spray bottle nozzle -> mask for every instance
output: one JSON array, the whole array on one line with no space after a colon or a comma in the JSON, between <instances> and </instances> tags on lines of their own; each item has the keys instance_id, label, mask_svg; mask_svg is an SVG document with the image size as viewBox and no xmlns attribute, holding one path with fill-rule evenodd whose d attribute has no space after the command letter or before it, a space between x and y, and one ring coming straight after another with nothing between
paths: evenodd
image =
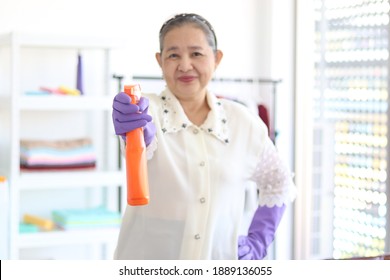
<instances>
[{"instance_id":1,"label":"spray bottle nozzle","mask_svg":"<svg viewBox=\"0 0 390 280\"><path fill-rule=\"evenodd\" d=\"M125 85L124 88L124 92L130 96L133 104L137 104L141 97L141 90L139 85L137 84L133 85Z\"/></svg>"}]
</instances>

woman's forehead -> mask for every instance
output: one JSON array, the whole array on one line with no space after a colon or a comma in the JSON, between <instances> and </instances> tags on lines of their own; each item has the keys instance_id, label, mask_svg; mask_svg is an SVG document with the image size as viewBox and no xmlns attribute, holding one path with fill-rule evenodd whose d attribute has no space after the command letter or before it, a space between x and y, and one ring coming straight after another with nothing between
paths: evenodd
<instances>
[{"instance_id":1,"label":"woman's forehead","mask_svg":"<svg viewBox=\"0 0 390 280\"><path fill-rule=\"evenodd\" d=\"M189 25L185 25L185 26L176 27L171 30L165 35L164 40L164 44L166 48L171 48L175 45L181 43L179 44L183 44L185 43L193 46L194 47L201 46L204 44L208 44L207 41L206 35L204 33L201 29L194 26Z\"/></svg>"}]
</instances>

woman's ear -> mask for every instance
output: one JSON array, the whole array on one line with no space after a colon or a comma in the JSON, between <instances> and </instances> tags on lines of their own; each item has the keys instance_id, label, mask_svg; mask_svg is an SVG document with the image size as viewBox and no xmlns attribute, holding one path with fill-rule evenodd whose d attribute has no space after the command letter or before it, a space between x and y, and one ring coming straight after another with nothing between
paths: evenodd
<instances>
[{"instance_id":1,"label":"woman's ear","mask_svg":"<svg viewBox=\"0 0 390 280\"><path fill-rule=\"evenodd\" d=\"M221 61L223 57L223 52L221 50L217 50L215 54L215 68L217 68Z\"/></svg>"},{"instance_id":2,"label":"woman's ear","mask_svg":"<svg viewBox=\"0 0 390 280\"><path fill-rule=\"evenodd\" d=\"M155 56L158 63L160 67L161 69L162 67L161 53L156 53Z\"/></svg>"}]
</instances>

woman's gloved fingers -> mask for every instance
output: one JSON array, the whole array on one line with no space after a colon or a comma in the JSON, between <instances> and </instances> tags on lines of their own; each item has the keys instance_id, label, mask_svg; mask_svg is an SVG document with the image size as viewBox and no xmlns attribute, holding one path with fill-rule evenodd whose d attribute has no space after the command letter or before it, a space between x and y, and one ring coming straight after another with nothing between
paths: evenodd
<instances>
[{"instance_id":1,"label":"woman's gloved fingers","mask_svg":"<svg viewBox=\"0 0 390 280\"><path fill-rule=\"evenodd\" d=\"M152 122L148 122L144 128L144 138L146 146L148 146L152 141L155 136L156 132L156 128L154 124Z\"/></svg>"},{"instance_id":2,"label":"woman's gloved fingers","mask_svg":"<svg viewBox=\"0 0 390 280\"><path fill-rule=\"evenodd\" d=\"M248 245L248 241L247 236L241 235L238 237L238 245L240 246L244 245Z\"/></svg>"},{"instance_id":3,"label":"woman's gloved fingers","mask_svg":"<svg viewBox=\"0 0 390 280\"><path fill-rule=\"evenodd\" d=\"M249 240L248 240L247 236L239 236L238 241L238 259L241 260L249 260L253 259L253 256Z\"/></svg>"},{"instance_id":4,"label":"woman's gloved fingers","mask_svg":"<svg viewBox=\"0 0 390 280\"><path fill-rule=\"evenodd\" d=\"M250 245L243 245L238 247L238 259L241 260L249 260L253 259L253 256L252 251Z\"/></svg>"},{"instance_id":5,"label":"woman's gloved fingers","mask_svg":"<svg viewBox=\"0 0 390 280\"><path fill-rule=\"evenodd\" d=\"M132 98L125 93L121 92L114 97L113 104L112 116L115 132L118 135L125 136L127 132L131 131L137 128L144 127L152 121L152 117L149 115L147 113L149 105L149 101L147 98L141 97L137 105L130 103ZM152 141L156 131L154 124L144 131L145 142L148 144Z\"/></svg>"},{"instance_id":6,"label":"woman's gloved fingers","mask_svg":"<svg viewBox=\"0 0 390 280\"><path fill-rule=\"evenodd\" d=\"M136 105L128 103L128 104L123 103L115 101L113 103L113 107L114 111L116 111L123 114L129 114L138 113L139 111L139 107Z\"/></svg>"},{"instance_id":7,"label":"woman's gloved fingers","mask_svg":"<svg viewBox=\"0 0 390 280\"><path fill-rule=\"evenodd\" d=\"M149 100L147 98L141 97L137 105L138 105L139 109L140 112L147 113L147 112L149 105Z\"/></svg>"},{"instance_id":8,"label":"woman's gloved fingers","mask_svg":"<svg viewBox=\"0 0 390 280\"><path fill-rule=\"evenodd\" d=\"M135 113L133 114L123 114L119 112L115 111L117 112L113 112L113 118L114 122L118 122L123 123L136 121L141 120L146 120L144 121L149 122L153 119L152 118L150 115L146 114Z\"/></svg>"},{"instance_id":9,"label":"woman's gloved fingers","mask_svg":"<svg viewBox=\"0 0 390 280\"><path fill-rule=\"evenodd\" d=\"M128 114L135 113L140 111L139 107L135 104L131 104L131 97L126 94L122 92L120 93L118 93L114 98L113 103L113 107L115 110L120 112L124 114Z\"/></svg>"},{"instance_id":10,"label":"woman's gloved fingers","mask_svg":"<svg viewBox=\"0 0 390 280\"><path fill-rule=\"evenodd\" d=\"M143 119L141 119L139 120L129 122L125 122L123 123L117 122L115 126L115 131L117 135L123 135L130 131L131 131L137 128L143 127L149 122Z\"/></svg>"},{"instance_id":11,"label":"woman's gloved fingers","mask_svg":"<svg viewBox=\"0 0 390 280\"><path fill-rule=\"evenodd\" d=\"M247 255L251 251L249 246L247 245L241 245L243 246L239 246L238 249L238 256L241 257Z\"/></svg>"},{"instance_id":12,"label":"woman's gloved fingers","mask_svg":"<svg viewBox=\"0 0 390 280\"><path fill-rule=\"evenodd\" d=\"M131 97L125 93L123 92L121 92L117 94L114 98L114 103L115 101L125 104L130 104L131 102Z\"/></svg>"},{"instance_id":13,"label":"woman's gloved fingers","mask_svg":"<svg viewBox=\"0 0 390 280\"><path fill-rule=\"evenodd\" d=\"M254 259L252 253L249 253L241 257L239 257L239 260L253 260Z\"/></svg>"}]
</instances>

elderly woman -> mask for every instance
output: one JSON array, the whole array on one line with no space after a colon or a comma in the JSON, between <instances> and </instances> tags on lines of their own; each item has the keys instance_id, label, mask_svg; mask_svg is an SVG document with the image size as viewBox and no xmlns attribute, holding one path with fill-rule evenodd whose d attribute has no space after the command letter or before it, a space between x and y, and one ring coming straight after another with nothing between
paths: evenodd
<instances>
[{"instance_id":1,"label":"elderly woman","mask_svg":"<svg viewBox=\"0 0 390 280\"><path fill-rule=\"evenodd\" d=\"M266 127L259 117L237 102L219 99L208 90L208 85L223 56L222 52L217 48L217 39L214 30L209 22L197 14L179 14L164 23L159 34L160 52L155 55L167 85L161 94L144 94L138 105L130 104L130 97L123 93L116 94L113 103L113 121L116 133L124 138L127 132L143 126L147 148L150 203L145 206L126 206L114 259L261 259L265 257L287 205L294 197L295 189L289 170L281 160L268 134ZM244 214L250 211L251 221L247 224L243 236L240 231L245 225ZM256 197L247 197L254 185L258 192L252 192ZM250 207L250 200L256 200L256 208Z\"/></svg>"}]
</instances>

